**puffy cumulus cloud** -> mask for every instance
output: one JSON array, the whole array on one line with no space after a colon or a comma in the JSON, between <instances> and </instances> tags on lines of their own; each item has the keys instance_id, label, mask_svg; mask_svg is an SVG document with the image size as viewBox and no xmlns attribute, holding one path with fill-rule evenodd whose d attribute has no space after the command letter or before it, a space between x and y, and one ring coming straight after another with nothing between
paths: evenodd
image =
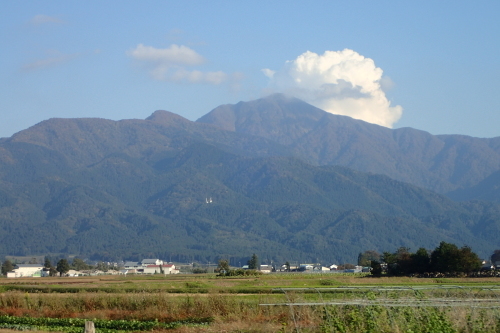
<instances>
[{"instance_id":1,"label":"puffy cumulus cloud","mask_svg":"<svg viewBox=\"0 0 500 333\"><path fill-rule=\"evenodd\" d=\"M365 57L350 49L346 49L342 51L327 51L322 55L307 51L292 61L287 61L281 70L275 71L268 69L262 70L265 75L271 78L270 86L273 90L277 90L300 98L330 113L348 116L384 126L390 127L400 119L403 110L401 106L392 106L385 94L383 88L388 88L391 79L384 79L382 69L376 67L373 60Z\"/></svg>"},{"instance_id":2,"label":"puffy cumulus cloud","mask_svg":"<svg viewBox=\"0 0 500 333\"><path fill-rule=\"evenodd\" d=\"M205 58L190 48L182 45L177 45L173 44L169 48L161 49L150 46L145 46L140 43L137 47L127 52L128 55L145 66L154 80L195 83L205 83L217 85L222 83L228 80L229 76L225 73L221 71L213 72L204 72L197 70L190 70L185 67L189 67L201 65L206 62Z\"/></svg>"}]
</instances>

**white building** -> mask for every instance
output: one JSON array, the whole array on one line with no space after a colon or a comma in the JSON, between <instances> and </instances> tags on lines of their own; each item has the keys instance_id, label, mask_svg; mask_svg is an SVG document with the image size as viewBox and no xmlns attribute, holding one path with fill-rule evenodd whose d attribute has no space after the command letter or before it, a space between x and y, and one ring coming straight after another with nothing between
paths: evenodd
<instances>
[{"instance_id":1,"label":"white building","mask_svg":"<svg viewBox=\"0 0 500 333\"><path fill-rule=\"evenodd\" d=\"M140 262L126 262L124 265L125 270L127 270L127 273L144 274L178 274L179 270L175 268L175 265L171 264L165 264L162 260L158 259L144 259Z\"/></svg>"},{"instance_id":2,"label":"white building","mask_svg":"<svg viewBox=\"0 0 500 333\"><path fill-rule=\"evenodd\" d=\"M260 265L260 271L263 273L267 274L272 272L272 266L270 265Z\"/></svg>"},{"instance_id":3,"label":"white building","mask_svg":"<svg viewBox=\"0 0 500 333\"><path fill-rule=\"evenodd\" d=\"M161 274L163 270L163 274L167 275L168 274L178 274L179 270L175 268L175 264L165 264L163 265L149 265L143 269L143 273L146 274Z\"/></svg>"},{"instance_id":4,"label":"white building","mask_svg":"<svg viewBox=\"0 0 500 333\"><path fill-rule=\"evenodd\" d=\"M128 261L124 263L124 268L127 270L139 269L142 268L142 264L138 262L134 262Z\"/></svg>"},{"instance_id":5,"label":"white building","mask_svg":"<svg viewBox=\"0 0 500 333\"><path fill-rule=\"evenodd\" d=\"M313 270L324 272L329 272L330 270L330 268L329 267L321 266L317 266L313 268L315 269Z\"/></svg>"},{"instance_id":6,"label":"white building","mask_svg":"<svg viewBox=\"0 0 500 333\"><path fill-rule=\"evenodd\" d=\"M45 267L41 264L17 264L14 270L10 272L6 273L8 278L29 277L40 277L45 276L43 269Z\"/></svg>"},{"instance_id":7,"label":"white building","mask_svg":"<svg viewBox=\"0 0 500 333\"><path fill-rule=\"evenodd\" d=\"M143 267L147 267L149 265L163 265L163 261L159 259L143 259L141 263Z\"/></svg>"}]
</instances>

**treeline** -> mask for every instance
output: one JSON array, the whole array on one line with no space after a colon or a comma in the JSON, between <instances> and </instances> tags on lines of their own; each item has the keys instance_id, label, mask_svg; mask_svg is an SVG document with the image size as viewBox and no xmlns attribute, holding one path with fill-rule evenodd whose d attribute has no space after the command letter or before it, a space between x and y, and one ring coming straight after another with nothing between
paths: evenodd
<instances>
[{"instance_id":1,"label":"treeline","mask_svg":"<svg viewBox=\"0 0 500 333\"><path fill-rule=\"evenodd\" d=\"M111 266L103 262L99 262L95 265L89 265L83 260L79 258L74 258L72 262L70 262L64 258L58 260L55 266L52 263L50 257L45 257L44 264L44 270L49 272L49 276L61 276L65 274L72 269L79 271L88 270L99 270L105 272L109 270L117 269L117 267ZM1 268L1 274L6 275L15 268L15 264L7 259L2 263ZM29 262L32 263L37 263L35 262Z\"/></svg>"},{"instance_id":2,"label":"treeline","mask_svg":"<svg viewBox=\"0 0 500 333\"><path fill-rule=\"evenodd\" d=\"M358 256L358 264L366 266L371 266L371 271L372 275L378 276L385 272L389 275L394 276L404 276L417 274L436 273L451 274L449 273L462 274L468 274L472 272L477 271L482 267L482 263L477 254L472 251L470 247L466 246L459 248L454 244L448 243L443 241L434 250L430 251L424 248L420 248L414 253L410 252L408 248L401 247L394 252L385 252L381 255L373 251L366 251Z\"/></svg>"}]
</instances>

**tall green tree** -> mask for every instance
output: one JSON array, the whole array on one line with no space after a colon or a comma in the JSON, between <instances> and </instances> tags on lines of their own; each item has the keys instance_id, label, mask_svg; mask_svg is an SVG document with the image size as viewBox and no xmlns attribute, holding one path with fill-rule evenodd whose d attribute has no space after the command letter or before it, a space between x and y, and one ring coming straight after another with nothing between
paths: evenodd
<instances>
[{"instance_id":1,"label":"tall green tree","mask_svg":"<svg viewBox=\"0 0 500 333\"><path fill-rule=\"evenodd\" d=\"M481 261L476 253L472 252L471 248L467 246L464 246L460 249L454 244L447 243L443 241L431 254L431 266L435 271L443 273L449 273L453 272L462 273L468 273L480 269L481 265Z\"/></svg>"},{"instance_id":2,"label":"tall green tree","mask_svg":"<svg viewBox=\"0 0 500 333\"><path fill-rule=\"evenodd\" d=\"M51 269L49 268L53 267L49 258L47 257L45 257L44 262L44 268Z\"/></svg>"},{"instance_id":3,"label":"tall green tree","mask_svg":"<svg viewBox=\"0 0 500 333\"><path fill-rule=\"evenodd\" d=\"M414 273L413 268L412 254L411 253L409 248L404 247L400 247L396 252L397 264L397 275L408 275L412 273Z\"/></svg>"},{"instance_id":4,"label":"tall green tree","mask_svg":"<svg viewBox=\"0 0 500 333\"><path fill-rule=\"evenodd\" d=\"M57 263L56 269L58 273L59 271L60 276L61 276L66 273L70 270L70 266L67 260L65 259L60 259Z\"/></svg>"},{"instance_id":5,"label":"tall green tree","mask_svg":"<svg viewBox=\"0 0 500 333\"><path fill-rule=\"evenodd\" d=\"M3 275L7 275L7 272L9 272L13 270L15 268L10 260L5 260L1 267L1 272Z\"/></svg>"},{"instance_id":6,"label":"tall green tree","mask_svg":"<svg viewBox=\"0 0 500 333\"><path fill-rule=\"evenodd\" d=\"M96 265L96 269L100 270L104 272L107 272L109 269L109 265L107 263L100 261L102 262L100 262Z\"/></svg>"},{"instance_id":7,"label":"tall green tree","mask_svg":"<svg viewBox=\"0 0 500 333\"><path fill-rule=\"evenodd\" d=\"M220 276L224 276L229 275L230 271L230 267L228 261L229 260L221 259L218 263L217 272L218 272Z\"/></svg>"},{"instance_id":8,"label":"tall green tree","mask_svg":"<svg viewBox=\"0 0 500 333\"><path fill-rule=\"evenodd\" d=\"M395 254L388 252L383 252L381 259L386 265L387 273L389 274L393 274L394 269L393 268L397 263L397 258Z\"/></svg>"},{"instance_id":9,"label":"tall green tree","mask_svg":"<svg viewBox=\"0 0 500 333\"><path fill-rule=\"evenodd\" d=\"M457 246L453 244L442 241L438 247L431 253L431 265L432 269L436 272L446 273L453 272L459 272L460 262L460 252Z\"/></svg>"},{"instance_id":10,"label":"tall green tree","mask_svg":"<svg viewBox=\"0 0 500 333\"><path fill-rule=\"evenodd\" d=\"M380 262L375 261L371 261L371 266L370 264L371 270L371 274L374 276L381 276L382 274L382 266Z\"/></svg>"},{"instance_id":11,"label":"tall green tree","mask_svg":"<svg viewBox=\"0 0 500 333\"><path fill-rule=\"evenodd\" d=\"M49 269L49 276L53 277L57 276L58 272L54 266L51 266Z\"/></svg>"},{"instance_id":12,"label":"tall green tree","mask_svg":"<svg viewBox=\"0 0 500 333\"><path fill-rule=\"evenodd\" d=\"M430 259L429 252L424 248L419 248L415 254L411 254L412 261L413 267L413 272L421 274L427 272L431 271L430 263Z\"/></svg>"},{"instance_id":13,"label":"tall green tree","mask_svg":"<svg viewBox=\"0 0 500 333\"><path fill-rule=\"evenodd\" d=\"M496 265L496 262L499 262L500 264L500 250L495 250L493 254L492 253L490 260L491 258L491 263L492 265Z\"/></svg>"},{"instance_id":14,"label":"tall green tree","mask_svg":"<svg viewBox=\"0 0 500 333\"><path fill-rule=\"evenodd\" d=\"M250 259L248 260L247 265L248 263L248 268L251 269L257 270L259 267L259 263L257 255L254 253Z\"/></svg>"},{"instance_id":15,"label":"tall green tree","mask_svg":"<svg viewBox=\"0 0 500 333\"><path fill-rule=\"evenodd\" d=\"M381 255L377 252L373 250L368 250L361 253L358 256L358 265L361 266L365 267L366 266L370 266L372 261L374 261L379 262L381 259Z\"/></svg>"},{"instance_id":16,"label":"tall green tree","mask_svg":"<svg viewBox=\"0 0 500 333\"><path fill-rule=\"evenodd\" d=\"M482 263L476 253L472 252L471 248L467 246L465 246L460 249L460 272L469 273L479 270L481 267Z\"/></svg>"},{"instance_id":17,"label":"tall green tree","mask_svg":"<svg viewBox=\"0 0 500 333\"><path fill-rule=\"evenodd\" d=\"M75 270L82 271L80 270L85 270L89 269L89 265L82 260L83 259L78 258L74 258L72 262L72 266Z\"/></svg>"},{"instance_id":18,"label":"tall green tree","mask_svg":"<svg viewBox=\"0 0 500 333\"><path fill-rule=\"evenodd\" d=\"M285 265L287 273L288 272L290 272L291 271L290 266L290 265L289 261L286 261Z\"/></svg>"}]
</instances>

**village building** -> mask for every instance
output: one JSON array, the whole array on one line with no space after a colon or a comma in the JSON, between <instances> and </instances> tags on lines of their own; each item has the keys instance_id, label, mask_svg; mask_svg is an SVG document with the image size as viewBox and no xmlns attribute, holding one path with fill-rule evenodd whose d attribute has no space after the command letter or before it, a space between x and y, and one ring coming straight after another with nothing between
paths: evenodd
<instances>
[{"instance_id":1,"label":"village building","mask_svg":"<svg viewBox=\"0 0 500 333\"><path fill-rule=\"evenodd\" d=\"M178 274L180 270L177 270L174 264L165 264L162 260L158 259L144 259L140 262L125 262L124 266L124 270L123 274Z\"/></svg>"},{"instance_id":2,"label":"village building","mask_svg":"<svg viewBox=\"0 0 500 333\"><path fill-rule=\"evenodd\" d=\"M273 267L270 265L260 265L260 269L259 270L263 273L265 274L270 273L273 271Z\"/></svg>"},{"instance_id":3,"label":"village building","mask_svg":"<svg viewBox=\"0 0 500 333\"><path fill-rule=\"evenodd\" d=\"M46 276L44 271L43 270L44 266L41 264L17 264L13 270L14 271L8 272L7 273L7 278L29 277L39 277Z\"/></svg>"}]
</instances>

